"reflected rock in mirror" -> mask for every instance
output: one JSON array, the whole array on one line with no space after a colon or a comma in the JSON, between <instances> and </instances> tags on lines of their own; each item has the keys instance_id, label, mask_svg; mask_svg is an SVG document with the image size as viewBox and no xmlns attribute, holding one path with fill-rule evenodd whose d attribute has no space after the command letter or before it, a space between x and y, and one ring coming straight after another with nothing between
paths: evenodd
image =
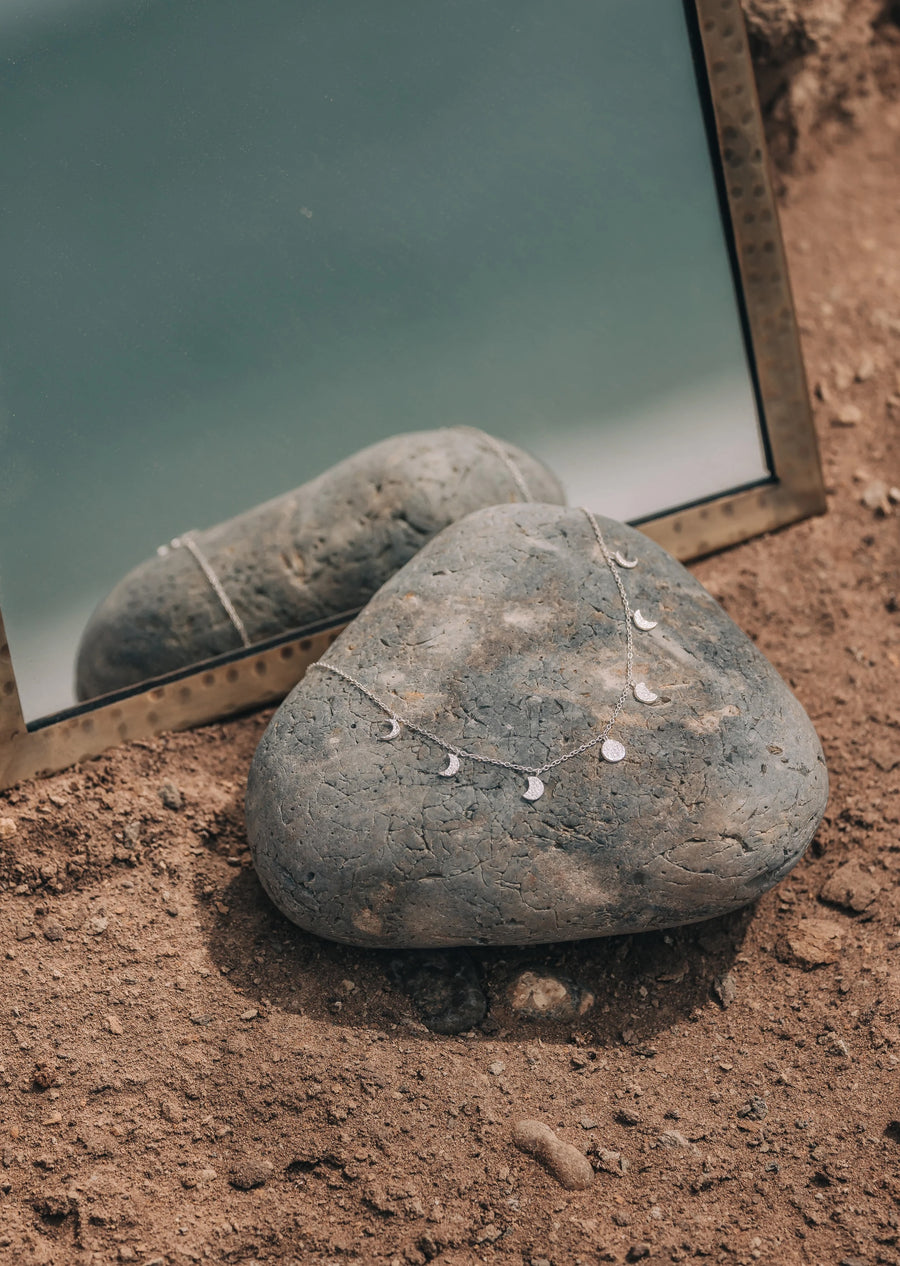
<instances>
[{"instance_id":1,"label":"reflected rock in mirror","mask_svg":"<svg viewBox=\"0 0 900 1266\"><path fill-rule=\"evenodd\" d=\"M399 435L368 447L299 488L207 530L184 533L171 546L131 571L95 610L83 634L77 658L76 693L83 701L357 609L431 538L449 524L478 509L499 503L529 500L565 504L560 482L544 465L520 449L468 426Z\"/></svg>"}]
</instances>

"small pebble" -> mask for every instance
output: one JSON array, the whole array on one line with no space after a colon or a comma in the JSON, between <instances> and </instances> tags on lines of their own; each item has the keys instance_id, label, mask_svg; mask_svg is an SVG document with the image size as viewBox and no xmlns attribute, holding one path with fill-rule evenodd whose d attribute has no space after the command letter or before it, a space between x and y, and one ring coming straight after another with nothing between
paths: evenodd
<instances>
[{"instance_id":1,"label":"small pebble","mask_svg":"<svg viewBox=\"0 0 900 1266\"><path fill-rule=\"evenodd\" d=\"M607 1149L598 1144L593 1147L591 1151L592 1162L595 1170L601 1170L608 1173L620 1176L628 1172L629 1165L627 1160L620 1152Z\"/></svg>"},{"instance_id":2,"label":"small pebble","mask_svg":"<svg viewBox=\"0 0 900 1266\"><path fill-rule=\"evenodd\" d=\"M174 811L182 810L184 801L181 791L171 782L166 782L159 790L159 797L164 807Z\"/></svg>"},{"instance_id":3,"label":"small pebble","mask_svg":"<svg viewBox=\"0 0 900 1266\"><path fill-rule=\"evenodd\" d=\"M239 1162L232 1168L229 1178L230 1184L238 1190L247 1191L264 1185L273 1173L273 1166L268 1162L250 1159L246 1159Z\"/></svg>"},{"instance_id":4,"label":"small pebble","mask_svg":"<svg viewBox=\"0 0 900 1266\"><path fill-rule=\"evenodd\" d=\"M776 946L776 954L779 960L788 964L809 969L838 961L843 948L843 927L834 921L825 919L809 919L799 923L797 927L780 938Z\"/></svg>"},{"instance_id":5,"label":"small pebble","mask_svg":"<svg viewBox=\"0 0 900 1266\"><path fill-rule=\"evenodd\" d=\"M736 983L732 972L725 972L714 979L712 986L712 992L724 1011L735 1001L737 993Z\"/></svg>"},{"instance_id":6,"label":"small pebble","mask_svg":"<svg viewBox=\"0 0 900 1266\"><path fill-rule=\"evenodd\" d=\"M48 919L45 923L43 929L43 935L45 939L51 942L57 942L63 940L65 934L63 926L56 919Z\"/></svg>"},{"instance_id":7,"label":"small pebble","mask_svg":"<svg viewBox=\"0 0 900 1266\"><path fill-rule=\"evenodd\" d=\"M880 892L880 885L874 877L862 868L858 862L851 861L837 868L821 888L819 896L822 901L842 908L854 913L862 913L872 905Z\"/></svg>"},{"instance_id":8,"label":"small pebble","mask_svg":"<svg viewBox=\"0 0 900 1266\"><path fill-rule=\"evenodd\" d=\"M513 1130L513 1141L518 1149L531 1155L548 1170L566 1190L584 1190L590 1185L594 1177L594 1170L588 1158L574 1146L563 1141L544 1123L533 1119L516 1121Z\"/></svg>"},{"instance_id":9,"label":"small pebble","mask_svg":"<svg viewBox=\"0 0 900 1266\"><path fill-rule=\"evenodd\" d=\"M678 1131L672 1130L668 1130L662 1132L658 1137L658 1143L662 1146L672 1148L689 1148L691 1145L689 1139Z\"/></svg>"},{"instance_id":10,"label":"small pebble","mask_svg":"<svg viewBox=\"0 0 900 1266\"><path fill-rule=\"evenodd\" d=\"M0 817L0 839L9 839L17 833L18 829L18 824L15 818L9 817Z\"/></svg>"},{"instance_id":11,"label":"small pebble","mask_svg":"<svg viewBox=\"0 0 900 1266\"><path fill-rule=\"evenodd\" d=\"M887 484L880 480L873 480L865 489L860 499L862 505L873 512L878 517L886 517L891 513L892 505Z\"/></svg>"},{"instance_id":12,"label":"small pebble","mask_svg":"<svg viewBox=\"0 0 900 1266\"><path fill-rule=\"evenodd\" d=\"M737 1115L742 1118L762 1121L768 1114L768 1106L765 1100L759 1096L750 1096L749 1100L737 1111Z\"/></svg>"},{"instance_id":13,"label":"small pebble","mask_svg":"<svg viewBox=\"0 0 900 1266\"><path fill-rule=\"evenodd\" d=\"M584 1015L594 1004L595 999L592 993L582 989L574 982L564 978L538 974L531 971L523 971L514 979L508 990L509 1003L513 1011L530 1018L560 1020L571 1020Z\"/></svg>"},{"instance_id":14,"label":"small pebble","mask_svg":"<svg viewBox=\"0 0 900 1266\"><path fill-rule=\"evenodd\" d=\"M32 1073L32 1086L34 1090L39 1091L47 1090L58 1083L56 1072L47 1062L41 1062L36 1064Z\"/></svg>"}]
</instances>

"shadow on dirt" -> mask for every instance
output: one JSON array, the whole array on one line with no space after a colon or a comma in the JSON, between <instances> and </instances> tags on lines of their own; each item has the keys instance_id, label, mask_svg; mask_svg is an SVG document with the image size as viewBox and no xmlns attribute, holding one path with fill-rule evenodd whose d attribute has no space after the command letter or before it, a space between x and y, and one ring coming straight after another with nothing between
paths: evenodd
<instances>
[{"instance_id":1,"label":"shadow on dirt","mask_svg":"<svg viewBox=\"0 0 900 1266\"><path fill-rule=\"evenodd\" d=\"M217 903L200 895L204 929L213 961L251 1003L345 1026L395 1032L398 1027L445 1034L467 1032L488 1037L516 1036L569 1043L575 1033L599 1048L624 1042L640 1054L652 1055L653 1035L687 1018L712 999L728 1004L729 973L754 913L753 906L718 919L666 931L520 948L387 951L360 949L323 940L294 927L269 901L251 868L238 871Z\"/></svg>"}]
</instances>

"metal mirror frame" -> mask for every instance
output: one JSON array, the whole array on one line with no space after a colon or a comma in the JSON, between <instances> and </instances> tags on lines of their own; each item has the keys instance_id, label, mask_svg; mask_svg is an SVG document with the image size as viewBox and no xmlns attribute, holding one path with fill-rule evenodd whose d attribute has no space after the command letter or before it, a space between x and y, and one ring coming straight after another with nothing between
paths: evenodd
<instances>
[{"instance_id":1,"label":"metal mirror frame","mask_svg":"<svg viewBox=\"0 0 900 1266\"><path fill-rule=\"evenodd\" d=\"M765 482L635 524L682 561L695 558L824 510L825 496L807 387L746 32L739 0L685 0L699 85L707 113L708 133L734 268L743 292L739 294L773 477ZM23 715L4 626L0 615L0 789L34 776L60 770L126 741L204 724L278 702L331 643L355 612L347 612L327 623L301 630L235 655L223 657L27 724Z\"/></svg>"}]
</instances>

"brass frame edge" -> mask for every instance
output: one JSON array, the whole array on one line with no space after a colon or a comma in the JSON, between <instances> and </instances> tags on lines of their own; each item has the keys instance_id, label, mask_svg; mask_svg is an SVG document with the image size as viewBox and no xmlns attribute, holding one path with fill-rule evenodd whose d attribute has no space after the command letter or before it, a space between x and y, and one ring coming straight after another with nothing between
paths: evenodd
<instances>
[{"instance_id":1,"label":"brass frame edge","mask_svg":"<svg viewBox=\"0 0 900 1266\"><path fill-rule=\"evenodd\" d=\"M303 676L308 666L321 656L346 625L346 619L337 625L231 661L200 664L196 671L173 680L150 683L146 689L33 730L28 731L15 693L16 720L11 706L0 712L0 790L20 781L63 769L132 739L153 737L163 732L191 728L279 702ZM5 664L15 686L9 655L1 655L5 640L0 638L0 693L3 689ZM0 709L6 704L6 697L0 694Z\"/></svg>"},{"instance_id":2,"label":"brass frame edge","mask_svg":"<svg viewBox=\"0 0 900 1266\"><path fill-rule=\"evenodd\" d=\"M746 28L739 0L693 0L705 65L737 267L741 279L743 299L774 479L757 489L734 493L658 518L641 527L680 558L689 559L826 510L826 497L798 328ZM715 526L722 535L710 535Z\"/></svg>"}]
</instances>

